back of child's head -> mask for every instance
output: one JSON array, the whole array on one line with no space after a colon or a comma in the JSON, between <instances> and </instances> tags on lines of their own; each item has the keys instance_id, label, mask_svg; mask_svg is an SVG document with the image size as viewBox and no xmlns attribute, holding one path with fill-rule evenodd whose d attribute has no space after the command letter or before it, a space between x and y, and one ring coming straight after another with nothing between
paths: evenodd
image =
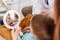
<instances>
[{"instance_id":1,"label":"back of child's head","mask_svg":"<svg viewBox=\"0 0 60 40\"><path fill-rule=\"evenodd\" d=\"M39 38L37 39L46 40L52 40L53 38L54 26L54 20L51 18L46 16L40 15L36 15L32 17L31 23L33 34L34 34Z\"/></svg>"}]
</instances>

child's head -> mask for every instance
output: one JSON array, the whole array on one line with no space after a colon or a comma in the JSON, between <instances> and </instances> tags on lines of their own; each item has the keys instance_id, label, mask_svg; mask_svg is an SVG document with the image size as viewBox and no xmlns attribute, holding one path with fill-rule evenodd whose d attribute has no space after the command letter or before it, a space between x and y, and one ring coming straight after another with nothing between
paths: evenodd
<instances>
[{"instance_id":1,"label":"child's head","mask_svg":"<svg viewBox=\"0 0 60 40\"><path fill-rule=\"evenodd\" d=\"M52 40L53 33L54 27L54 20L51 18L46 16L40 15L37 15L33 16L33 17L31 21L32 31L35 36L36 37L40 40Z\"/></svg>"}]
</instances>

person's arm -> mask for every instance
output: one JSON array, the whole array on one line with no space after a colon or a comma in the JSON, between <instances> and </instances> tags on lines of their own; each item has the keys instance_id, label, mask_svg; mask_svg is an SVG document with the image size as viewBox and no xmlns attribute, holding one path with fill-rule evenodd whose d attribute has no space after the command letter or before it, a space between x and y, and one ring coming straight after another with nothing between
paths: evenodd
<instances>
[{"instance_id":1,"label":"person's arm","mask_svg":"<svg viewBox=\"0 0 60 40\"><path fill-rule=\"evenodd\" d=\"M11 31L12 40L18 40L18 38L19 32L17 28L13 29Z\"/></svg>"},{"instance_id":2,"label":"person's arm","mask_svg":"<svg viewBox=\"0 0 60 40\"><path fill-rule=\"evenodd\" d=\"M8 9L8 7L7 2L6 4L4 0L1 0L3 4L6 8L7 11Z\"/></svg>"},{"instance_id":3,"label":"person's arm","mask_svg":"<svg viewBox=\"0 0 60 40\"><path fill-rule=\"evenodd\" d=\"M31 31L30 27L27 27L22 30L23 34L25 34L27 32L31 32Z\"/></svg>"}]
</instances>

